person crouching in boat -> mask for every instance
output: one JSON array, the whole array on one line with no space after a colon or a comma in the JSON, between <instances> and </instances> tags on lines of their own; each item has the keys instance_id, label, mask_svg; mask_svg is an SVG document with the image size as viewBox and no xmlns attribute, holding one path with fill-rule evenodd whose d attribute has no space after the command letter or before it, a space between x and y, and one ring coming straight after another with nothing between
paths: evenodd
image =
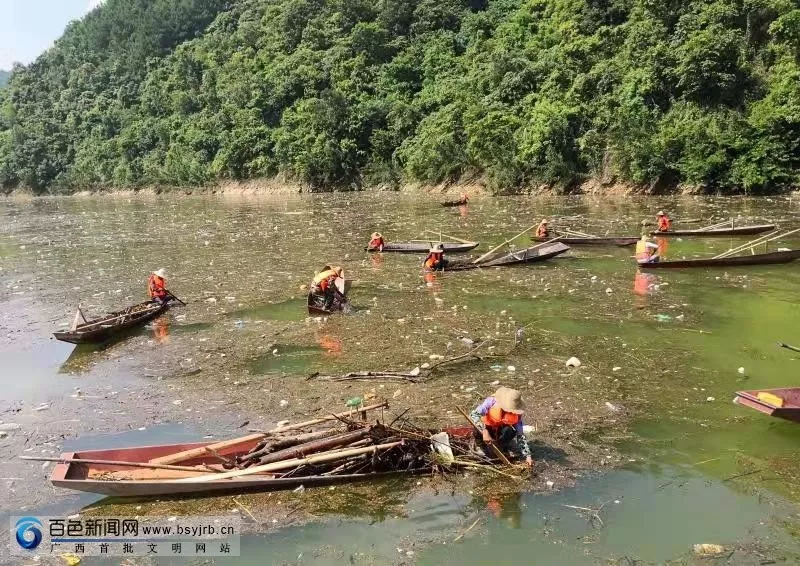
<instances>
[{"instance_id":1,"label":"person crouching in boat","mask_svg":"<svg viewBox=\"0 0 800 566\"><path fill-rule=\"evenodd\" d=\"M162 304L170 300L170 294L166 287L166 269L161 268L151 273L148 282L148 288L150 299L154 302Z\"/></svg>"},{"instance_id":2,"label":"person crouching in boat","mask_svg":"<svg viewBox=\"0 0 800 566\"><path fill-rule=\"evenodd\" d=\"M311 287L311 293L324 297L324 310L331 310L336 298L344 299L344 294L336 287L336 280L343 277L343 269L339 266L330 266L326 265L313 279Z\"/></svg>"},{"instance_id":3,"label":"person crouching in boat","mask_svg":"<svg viewBox=\"0 0 800 566\"><path fill-rule=\"evenodd\" d=\"M425 259L423 264L425 271L431 272L434 271L442 271L448 266L448 260L444 256L444 247L440 242L430 248L428 256Z\"/></svg>"},{"instance_id":4,"label":"person crouching in boat","mask_svg":"<svg viewBox=\"0 0 800 566\"><path fill-rule=\"evenodd\" d=\"M500 387L493 395L487 398L471 412L470 418L481 432L481 436L475 440L485 446L481 446L487 455L494 456L486 445L494 443L502 450L507 452L511 449L524 459L528 467L533 467L533 462L529 445L524 435L522 414L524 414L525 404L519 391L505 387Z\"/></svg>"},{"instance_id":5,"label":"person crouching in boat","mask_svg":"<svg viewBox=\"0 0 800 566\"><path fill-rule=\"evenodd\" d=\"M651 241L647 235L643 235L636 245L636 259L639 264L655 263L660 261L660 255L658 251L659 248L657 244Z\"/></svg>"},{"instance_id":6,"label":"person crouching in boat","mask_svg":"<svg viewBox=\"0 0 800 566\"><path fill-rule=\"evenodd\" d=\"M469 202L469 198L467 194L465 193L461 193L459 200L459 205L464 206L462 205L467 205Z\"/></svg>"},{"instance_id":7,"label":"person crouching in boat","mask_svg":"<svg viewBox=\"0 0 800 566\"><path fill-rule=\"evenodd\" d=\"M378 232L374 232L371 236L371 238L367 248L368 251L377 251L382 252L385 245L385 241L382 235Z\"/></svg>"},{"instance_id":8,"label":"person crouching in boat","mask_svg":"<svg viewBox=\"0 0 800 566\"><path fill-rule=\"evenodd\" d=\"M548 219L543 219L539 225L536 230L536 238L541 239L547 239L550 237L550 233L548 225Z\"/></svg>"},{"instance_id":9,"label":"person crouching in boat","mask_svg":"<svg viewBox=\"0 0 800 566\"><path fill-rule=\"evenodd\" d=\"M657 213L657 230L662 232L666 232L671 230L672 221L667 214L666 215L663 210Z\"/></svg>"}]
</instances>

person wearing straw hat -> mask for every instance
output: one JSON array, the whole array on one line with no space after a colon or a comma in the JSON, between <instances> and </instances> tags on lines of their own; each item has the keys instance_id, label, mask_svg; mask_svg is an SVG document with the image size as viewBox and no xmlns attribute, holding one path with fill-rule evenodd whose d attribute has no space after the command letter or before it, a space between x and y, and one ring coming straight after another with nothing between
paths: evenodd
<instances>
[{"instance_id":1,"label":"person wearing straw hat","mask_svg":"<svg viewBox=\"0 0 800 566\"><path fill-rule=\"evenodd\" d=\"M530 448L524 435L522 414L524 414L525 404L519 391L505 387L500 387L493 395L487 398L471 412L470 418L481 432L481 436L475 440L484 445L494 443L500 448L506 451L513 446L529 467L533 467L533 463ZM492 455L488 450L484 450L487 455Z\"/></svg>"},{"instance_id":2,"label":"person wearing straw hat","mask_svg":"<svg viewBox=\"0 0 800 566\"><path fill-rule=\"evenodd\" d=\"M154 302L163 303L169 301L170 297L170 294L166 287L166 270L163 268L159 268L158 270L151 272L148 282L148 288L150 299Z\"/></svg>"},{"instance_id":3,"label":"person wearing straw hat","mask_svg":"<svg viewBox=\"0 0 800 566\"><path fill-rule=\"evenodd\" d=\"M310 289L312 294L318 295L324 297L324 308L329 311L335 301L338 297L343 303L345 299L344 290L344 273L342 267L326 265L313 279ZM341 280L341 290L337 286L337 280Z\"/></svg>"},{"instance_id":4,"label":"person wearing straw hat","mask_svg":"<svg viewBox=\"0 0 800 566\"><path fill-rule=\"evenodd\" d=\"M385 241L381 233L375 231L371 236L370 242L367 247L367 251L377 251L382 252L385 244Z\"/></svg>"},{"instance_id":5,"label":"person wearing straw hat","mask_svg":"<svg viewBox=\"0 0 800 566\"><path fill-rule=\"evenodd\" d=\"M661 209L657 214L657 230L661 232L666 232L671 230L672 221L666 213Z\"/></svg>"},{"instance_id":6,"label":"person wearing straw hat","mask_svg":"<svg viewBox=\"0 0 800 566\"><path fill-rule=\"evenodd\" d=\"M537 239L548 239L550 235L548 224L548 219L544 218L541 222L537 228L535 234Z\"/></svg>"},{"instance_id":7,"label":"person wearing straw hat","mask_svg":"<svg viewBox=\"0 0 800 566\"><path fill-rule=\"evenodd\" d=\"M436 271L443 271L448 266L448 261L444 256L444 249L443 244L437 243L430 248L428 256L425 259L423 263L424 269L429 272Z\"/></svg>"}]
</instances>

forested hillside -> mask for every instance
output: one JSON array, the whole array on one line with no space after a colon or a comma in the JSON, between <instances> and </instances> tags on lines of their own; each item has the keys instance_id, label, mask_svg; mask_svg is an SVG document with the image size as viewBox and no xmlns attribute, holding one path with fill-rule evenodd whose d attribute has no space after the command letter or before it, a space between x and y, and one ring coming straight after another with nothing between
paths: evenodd
<instances>
[{"instance_id":1,"label":"forested hillside","mask_svg":"<svg viewBox=\"0 0 800 566\"><path fill-rule=\"evenodd\" d=\"M0 183L7 187L23 185L50 192L157 184L186 185L283 174L317 189L453 180L480 174L495 191L548 183L565 185L590 176L665 187L686 183L725 192L782 190L800 184L800 0L156 0L107 0L103 6L69 27L57 44L29 67L16 69L9 88L0 92Z\"/></svg>"},{"instance_id":2,"label":"forested hillside","mask_svg":"<svg viewBox=\"0 0 800 566\"><path fill-rule=\"evenodd\" d=\"M1 70L0 68L0 88L5 87L9 79L11 72L10 74L10 71Z\"/></svg>"}]
</instances>

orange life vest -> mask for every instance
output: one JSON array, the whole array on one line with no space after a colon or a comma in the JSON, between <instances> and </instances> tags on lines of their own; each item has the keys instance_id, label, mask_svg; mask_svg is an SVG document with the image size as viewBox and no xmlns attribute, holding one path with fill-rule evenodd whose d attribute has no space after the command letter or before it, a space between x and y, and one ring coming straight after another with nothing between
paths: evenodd
<instances>
[{"instance_id":1,"label":"orange life vest","mask_svg":"<svg viewBox=\"0 0 800 566\"><path fill-rule=\"evenodd\" d=\"M648 242L643 240L639 240L636 245L635 255L638 262L643 263L649 262L654 249L648 246Z\"/></svg>"},{"instance_id":2,"label":"orange life vest","mask_svg":"<svg viewBox=\"0 0 800 566\"><path fill-rule=\"evenodd\" d=\"M544 224L540 224L537 228L536 233L536 237L539 238L548 238L549 234L548 226Z\"/></svg>"},{"instance_id":3,"label":"orange life vest","mask_svg":"<svg viewBox=\"0 0 800 566\"><path fill-rule=\"evenodd\" d=\"M151 274L148 283L149 294L150 298L163 298L167 296L166 287L166 280L154 274Z\"/></svg>"},{"instance_id":4,"label":"orange life vest","mask_svg":"<svg viewBox=\"0 0 800 566\"><path fill-rule=\"evenodd\" d=\"M374 250L380 250L383 245L384 247L385 243L385 242L383 238L379 238L375 239L372 239L369 243L368 248Z\"/></svg>"},{"instance_id":5,"label":"orange life vest","mask_svg":"<svg viewBox=\"0 0 800 566\"><path fill-rule=\"evenodd\" d=\"M520 419L520 415L503 411L496 402L489 410L486 415L482 416L481 419L484 424L487 428L499 428L506 425L509 426L516 426Z\"/></svg>"},{"instance_id":6,"label":"orange life vest","mask_svg":"<svg viewBox=\"0 0 800 566\"><path fill-rule=\"evenodd\" d=\"M667 231L671 230L671 221L669 217L665 215L658 217L658 231Z\"/></svg>"},{"instance_id":7,"label":"orange life vest","mask_svg":"<svg viewBox=\"0 0 800 566\"><path fill-rule=\"evenodd\" d=\"M424 263L425 267L432 270L437 268L442 261L443 257L443 253L429 253Z\"/></svg>"}]
</instances>

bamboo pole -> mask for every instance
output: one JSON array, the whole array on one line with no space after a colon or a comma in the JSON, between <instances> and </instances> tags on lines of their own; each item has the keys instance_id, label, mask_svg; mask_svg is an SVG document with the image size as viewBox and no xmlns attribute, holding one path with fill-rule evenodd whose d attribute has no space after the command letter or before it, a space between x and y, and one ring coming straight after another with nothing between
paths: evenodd
<instances>
[{"instance_id":1,"label":"bamboo pole","mask_svg":"<svg viewBox=\"0 0 800 566\"><path fill-rule=\"evenodd\" d=\"M505 241L481 256L473 261L472 264L477 264L482 262L488 257L495 252L504 246L512 242L523 235L532 230L536 228L539 224L536 224L521 232L512 238Z\"/></svg>"},{"instance_id":2,"label":"bamboo pole","mask_svg":"<svg viewBox=\"0 0 800 566\"><path fill-rule=\"evenodd\" d=\"M466 244L471 244L475 243L474 241L470 241L461 239L451 235L445 234L441 232L436 232L429 230L424 231L427 233L435 234L439 234L440 238L440 242L442 236L446 237L454 241L455 241Z\"/></svg>"},{"instance_id":3,"label":"bamboo pole","mask_svg":"<svg viewBox=\"0 0 800 566\"><path fill-rule=\"evenodd\" d=\"M200 483L240 477L249 475L294 468L303 465L319 464L359 455L372 453L376 453L380 450L387 450L402 445L404 441L398 441L384 444L349 450L340 450L322 453L306 458L296 458L235 471L207 475L191 478L185 478L171 481L178 483Z\"/></svg>"},{"instance_id":4,"label":"bamboo pole","mask_svg":"<svg viewBox=\"0 0 800 566\"><path fill-rule=\"evenodd\" d=\"M204 470L196 467L168 465L164 464L156 464L144 462L134 462L98 459L70 458L44 457L30 456L20 456L21 460L51 462L71 464L89 464L113 466L171 470L202 473L207 473L208 469Z\"/></svg>"},{"instance_id":5,"label":"bamboo pole","mask_svg":"<svg viewBox=\"0 0 800 566\"><path fill-rule=\"evenodd\" d=\"M714 230L712 229L720 228L728 224L733 222L733 219L730 219L719 223L704 227L698 229L698 230L703 231Z\"/></svg>"},{"instance_id":6,"label":"bamboo pole","mask_svg":"<svg viewBox=\"0 0 800 566\"><path fill-rule=\"evenodd\" d=\"M561 229L557 231L566 234L570 236L584 238L597 238L597 236L595 235L588 234L581 232L565 229Z\"/></svg>"},{"instance_id":7,"label":"bamboo pole","mask_svg":"<svg viewBox=\"0 0 800 566\"><path fill-rule=\"evenodd\" d=\"M744 244L737 246L719 254L719 256L714 258L715 259L723 257L727 254L734 253L746 249L751 246L760 245L764 241L772 236L776 235L780 232L774 231L750 241Z\"/></svg>"},{"instance_id":8,"label":"bamboo pole","mask_svg":"<svg viewBox=\"0 0 800 566\"><path fill-rule=\"evenodd\" d=\"M355 409L337 414L319 418L303 422L276 428L265 432L253 434L209 445L209 447L215 450L220 450L247 443L259 440L267 436L297 429L304 428L343 417L348 417L371 410L387 407L389 403L386 401ZM150 460L150 463L165 464L170 464L204 455L206 452L205 447L200 447L164 456Z\"/></svg>"},{"instance_id":9,"label":"bamboo pole","mask_svg":"<svg viewBox=\"0 0 800 566\"><path fill-rule=\"evenodd\" d=\"M795 233L800 232L800 228L788 232L776 235L767 239L760 238L743 245L738 248L732 249L712 259L718 259L728 257L736 253L738 253L753 246L763 244L782 238L786 237ZM770 237L773 233L766 235Z\"/></svg>"}]
</instances>

